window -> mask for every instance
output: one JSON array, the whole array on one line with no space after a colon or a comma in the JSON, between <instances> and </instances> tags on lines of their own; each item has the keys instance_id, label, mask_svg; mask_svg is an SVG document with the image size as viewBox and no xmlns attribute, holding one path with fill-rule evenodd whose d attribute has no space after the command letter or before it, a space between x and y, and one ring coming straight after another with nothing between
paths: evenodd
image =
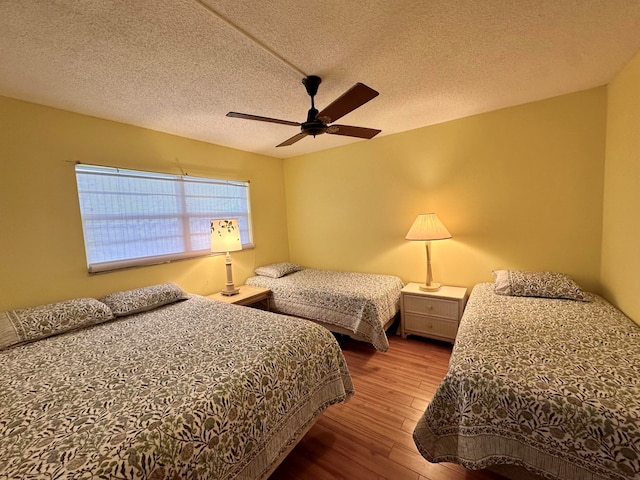
<instances>
[{"instance_id":1,"label":"window","mask_svg":"<svg viewBox=\"0 0 640 480\"><path fill-rule=\"evenodd\" d=\"M238 218L243 248L252 247L251 223L249 203L249 183L145 172L79 164L75 167L88 268L92 273L128 267L154 264L210 254L210 220L216 218Z\"/></svg>"}]
</instances>

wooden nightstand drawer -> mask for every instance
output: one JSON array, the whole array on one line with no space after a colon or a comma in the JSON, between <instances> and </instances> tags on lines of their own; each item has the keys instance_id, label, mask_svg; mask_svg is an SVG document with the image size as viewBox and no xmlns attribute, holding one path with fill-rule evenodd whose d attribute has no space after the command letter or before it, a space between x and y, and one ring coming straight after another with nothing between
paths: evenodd
<instances>
[{"instance_id":1,"label":"wooden nightstand drawer","mask_svg":"<svg viewBox=\"0 0 640 480\"><path fill-rule=\"evenodd\" d=\"M425 315L440 317L444 319L457 320L459 312L459 302L441 299L422 297L410 295L406 295L404 299L405 312L408 314L415 313Z\"/></svg>"},{"instance_id":2,"label":"wooden nightstand drawer","mask_svg":"<svg viewBox=\"0 0 640 480\"><path fill-rule=\"evenodd\" d=\"M417 333L422 335L438 337L445 339L455 338L457 333L458 323L456 320L442 320L423 316L413 315L413 314L406 314L404 319L405 323L405 333Z\"/></svg>"}]
</instances>

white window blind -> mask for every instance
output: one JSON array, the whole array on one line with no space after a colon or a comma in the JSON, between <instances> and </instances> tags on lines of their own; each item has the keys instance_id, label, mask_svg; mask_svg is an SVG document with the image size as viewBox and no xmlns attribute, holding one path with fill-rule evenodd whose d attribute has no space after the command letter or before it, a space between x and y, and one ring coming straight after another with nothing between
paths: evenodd
<instances>
[{"instance_id":1,"label":"white window blind","mask_svg":"<svg viewBox=\"0 0 640 480\"><path fill-rule=\"evenodd\" d=\"M249 183L128 170L78 164L75 169L88 267L91 273L129 267L154 264L210 254L210 220L217 218L238 218L243 248L253 247L252 240L249 195Z\"/></svg>"}]
</instances>

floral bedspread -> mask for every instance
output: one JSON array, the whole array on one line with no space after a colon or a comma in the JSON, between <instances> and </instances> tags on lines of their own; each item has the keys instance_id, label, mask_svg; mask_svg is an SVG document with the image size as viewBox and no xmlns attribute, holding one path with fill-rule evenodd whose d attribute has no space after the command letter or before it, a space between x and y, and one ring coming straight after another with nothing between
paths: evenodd
<instances>
[{"instance_id":1,"label":"floral bedspread","mask_svg":"<svg viewBox=\"0 0 640 480\"><path fill-rule=\"evenodd\" d=\"M258 310L215 302L195 295L189 300L0 352L0 479L201 479L260 478L322 410L351 396L354 389L339 346L330 333L313 323Z\"/></svg>"},{"instance_id":2,"label":"floral bedspread","mask_svg":"<svg viewBox=\"0 0 640 480\"><path fill-rule=\"evenodd\" d=\"M323 322L329 326L334 325L352 332L355 338L370 342L378 351L387 351L389 344L383 327L399 310L400 292L404 285L401 279L396 276L312 269L304 269L279 278L272 278L264 276L257 276L247 279L247 284L271 289L273 295L272 306L275 311Z\"/></svg>"},{"instance_id":3,"label":"floral bedspread","mask_svg":"<svg viewBox=\"0 0 640 480\"><path fill-rule=\"evenodd\" d=\"M474 470L497 464L517 465L550 479L573 480L640 479L640 328L602 298L588 293L592 302L500 296L493 293L491 284L480 284L475 287L469 299L461 324L447 374L414 431L414 439L419 450L427 460L456 462Z\"/></svg>"}]
</instances>

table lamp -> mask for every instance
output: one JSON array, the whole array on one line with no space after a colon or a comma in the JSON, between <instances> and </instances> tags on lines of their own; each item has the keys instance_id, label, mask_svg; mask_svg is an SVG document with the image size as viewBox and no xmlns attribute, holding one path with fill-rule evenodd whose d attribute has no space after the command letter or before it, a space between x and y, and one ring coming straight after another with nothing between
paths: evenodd
<instances>
[{"instance_id":1,"label":"table lamp","mask_svg":"<svg viewBox=\"0 0 640 480\"><path fill-rule=\"evenodd\" d=\"M419 286L422 291L436 291L440 289L441 284L433 282L431 264L431 241L451 238L451 235L435 213L418 214L406 236L406 240L419 241L425 241L426 248L427 270L426 283Z\"/></svg>"},{"instance_id":2,"label":"table lamp","mask_svg":"<svg viewBox=\"0 0 640 480\"><path fill-rule=\"evenodd\" d=\"M225 263L226 267L226 284L225 289L221 291L221 294L228 296L234 295L239 293L239 289L234 287L232 275L232 264L230 252L242 250L242 245L239 226L237 219L213 219L211 222L211 231L210 235L211 251L215 253L226 253Z\"/></svg>"}]
</instances>

